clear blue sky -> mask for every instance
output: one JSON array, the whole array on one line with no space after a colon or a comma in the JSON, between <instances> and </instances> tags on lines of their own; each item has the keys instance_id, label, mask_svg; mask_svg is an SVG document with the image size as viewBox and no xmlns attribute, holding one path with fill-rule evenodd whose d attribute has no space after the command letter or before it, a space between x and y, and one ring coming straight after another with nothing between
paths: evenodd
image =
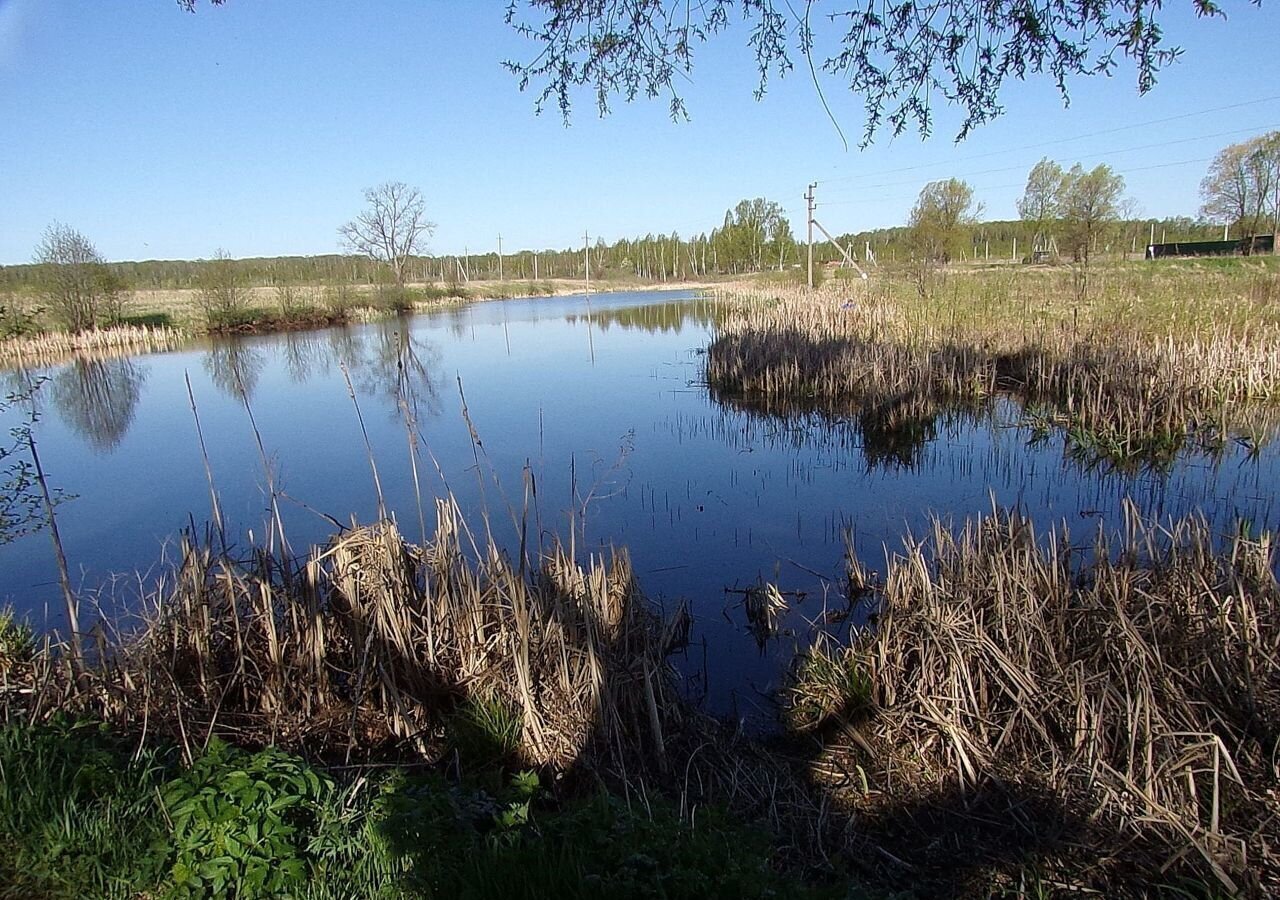
<instances>
[{"instance_id":1,"label":"clear blue sky","mask_svg":"<svg viewBox=\"0 0 1280 900\"><path fill-rule=\"evenodd\" d=\"M1280 83L1277 78L1278 9L1228 0L1229 21L1194 19L1190 0L1174 0L1165 31L1186 53L1149 96L1138 97L1131 67L1122 66L1114 78L1077 81L1067 110L1047 81L1009 85L1005 117L955 145L956 114L940 109L934 138L884 136L867 152L855 148L862 126L861 101L833 82L824 83L828 100L854 145L846 152L804 71L775 82L764 101L753 101L754 65L742 30L732 30L701 51L698 66L683 90L693 121L672 124L664 101L617 104L610 118L597 118L590 95L581 96L570 128L553 111L538 117L500 61L530 56L534 47L502 23L504 0L234 0L187 15L171 0L0 0L0 263L28 262L44 228L56 219L85 232L109 259L201 258L221 247L236 256L324 253L339 249L336 229L361 207L361 189L387 179L421 186L438 227L430 250L445 253L493 249L501 232L505 249L570 246L586 231L606 239L675 229L685 236L712 228L740 198L762 196L782 202L800 231L805 183L819 180L820 218L833 233L901 223L925 180L957 175L973 183L989 217L1011 217L1028 168L1044 154L1067 164L1108 162L1124 174L1141 215L1195 215L1206 162L1222 146L1280 126Z\"/></svg>"}]
</instances>

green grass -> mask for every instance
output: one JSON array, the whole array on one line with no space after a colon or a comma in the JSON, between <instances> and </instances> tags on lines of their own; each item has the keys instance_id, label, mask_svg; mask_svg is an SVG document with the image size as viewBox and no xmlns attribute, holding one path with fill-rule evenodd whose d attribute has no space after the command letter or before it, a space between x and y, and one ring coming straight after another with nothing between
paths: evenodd
<instances>
[{"instance_id":1,"label":"green grass","mask_svg":"<svg viewBox=\"0 0 1280 900\"><path fill-rule=\"evenodd\" d=\"M56 725L32 729L9 726L0 730L0 850L0 898L30 898L129 897L157 882L161 863L155 847L163 841L163 825L154 792L163 777L164 761L158 754L145 753L132 761L129 747L94 725Z\"/></svg>"},{"instance_id":2,"label":"green grass","mask_svg":"<svg viewBox=\"0 0 1280 900\"><path fill-rule=\"evenodd\" d=\"M186 767L177 749L141 748L97 724L60 722L37 726L5 725L0 735L0 898L362 897L487 898L581 897L652 898L848 897L845 887L814 888L774 871L769 836L714 809L699 809L692 821L680 818L659 799L627 801L602 793L563 803L555 801L535 773L487 772L483 779L458 782L437 773L411 774L398 770L342 780L273 747L252 752L214 741Z\"/></svg>"}]
</instances>

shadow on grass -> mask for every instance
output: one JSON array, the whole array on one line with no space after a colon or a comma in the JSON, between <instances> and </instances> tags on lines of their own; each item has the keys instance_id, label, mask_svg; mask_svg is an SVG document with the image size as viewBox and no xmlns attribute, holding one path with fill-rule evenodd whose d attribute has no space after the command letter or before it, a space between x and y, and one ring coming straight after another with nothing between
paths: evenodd
<instances>
[{"instance_id":1,"label":"shadow on grass","mask_svg":"<svg viewBox=\"0 0 1280 900\"><path fill-rule=\"evenodd\" d=\"M122 316L121 324L129 326L158 328L159 327L174 327L174 322L170 314L162 312Z\"/></svg>"}]
</instances>

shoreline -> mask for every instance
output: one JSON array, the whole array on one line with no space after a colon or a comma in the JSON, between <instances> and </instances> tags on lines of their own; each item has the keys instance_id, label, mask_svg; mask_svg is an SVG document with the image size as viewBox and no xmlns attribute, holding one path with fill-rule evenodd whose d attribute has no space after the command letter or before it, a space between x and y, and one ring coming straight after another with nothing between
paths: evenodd
<instances>
[{"instance_id":1,"label":"shoreline","mask_svg":"<svg viewBox=\"0 0 1280 900\"><path fill-rule=\"evenodd\" d=\"M290 317L265 306L254 306L247 310L246 322L217 328L195 325L190 320L173 323L172 316L184 307L172 305L162 308L154 303L137 303L130 322L75 333L60 329L0 339L0 369L13 369L31 365L56 365L79 356L113 356L172 351L200 338L263 335L363 324L400 315L418 315L473 303L608 294L714 290L729 282L700 281L631 285L605 284L599 287L563 282L477 282L483 292L472 295L413 300L412 305L402 309L356 304L339 312L329 312L318 306L307 307ZM547 291L507 292L501 288L530 285L549 287ZM414 283L405 286L408 291L436 289L434 284ZM255 297L270 289L254 288ZM137 321L153 319L155 324ZM183 292L194 296L194 289Z\"/></svg>"}]
</instances>

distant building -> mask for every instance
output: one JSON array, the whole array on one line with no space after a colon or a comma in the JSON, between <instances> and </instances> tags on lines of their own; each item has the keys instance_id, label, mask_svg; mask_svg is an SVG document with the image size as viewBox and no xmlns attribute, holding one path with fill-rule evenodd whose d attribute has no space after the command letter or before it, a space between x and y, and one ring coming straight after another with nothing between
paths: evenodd
<instances>
[{"instance_id":1,"label":"distant building","mask_svg":"<svg viewBox=\"0 0 1280 900\"><path fill-rule=\"evenodd\" d=\"M1225 256L1244 254L1246 247L1246 239L1220 241L1189 241L1149 244L1146 251L1146 258L1151 259L1171 257ZM1274 252L1275 236L1270 234L1253 236L1250 254L1264 254Z\"/></svg>"}]
</instances>

